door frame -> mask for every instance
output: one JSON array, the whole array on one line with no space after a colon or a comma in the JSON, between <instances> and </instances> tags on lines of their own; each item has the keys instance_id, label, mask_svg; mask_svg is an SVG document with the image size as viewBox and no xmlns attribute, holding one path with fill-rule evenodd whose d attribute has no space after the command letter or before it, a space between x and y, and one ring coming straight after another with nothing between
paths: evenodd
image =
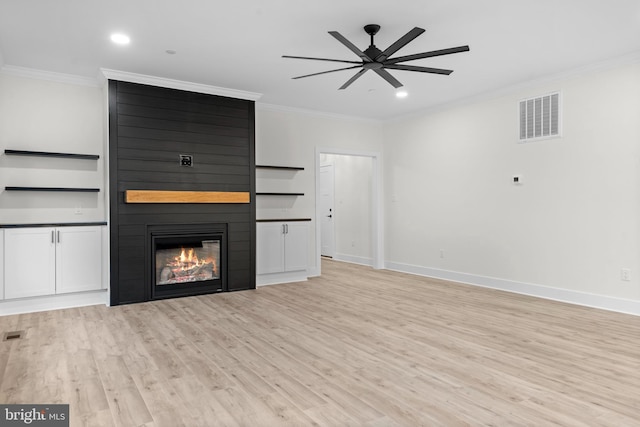
<instances>
[{"instance_id":1,"label":"door frame","mask_svg":"<svg viewBox=\"0 0 640 427\"><path fill-rule=\"evenodd\" d=\"M331 154L372 158L372 187L371 208L372 216L371 239L373 259L373 268L378 269L384 269L384 224L383 217L382 154L378 152L374 152L361 150L348 150L324 147L316 147L315 154L315 168L316 174L315 178L316 218L315 230L316 234L316 275L321 275L321 228L319 220L321 215L320 208L320 192L319 188L320 184L319 176L320 170L320 158L321 154Z\"/></svg>"},{"instance_id":2,"label":"door frame","mask_svg":"<svg viewBox=\"0 0 640 427\"><path fill-rule=\"evenodd\" d=\"M323 232L324 217L327 215L326 210L322 212L323 202L322 204L321 190L317 194L318 203L320 210L320 216L317 216L319 225L321 230L320 247L321 248L320 255L325 256L335 257L335 223L331 220L331 249L330 253L323 253L324 239L325 236ZM321 181L322 169L327 167L331 167L331 183L333 187L331 190L331 215L335 217L335 163L332 158L330 163L320 164L318 178Z\"/></svg>"}]
</instances>

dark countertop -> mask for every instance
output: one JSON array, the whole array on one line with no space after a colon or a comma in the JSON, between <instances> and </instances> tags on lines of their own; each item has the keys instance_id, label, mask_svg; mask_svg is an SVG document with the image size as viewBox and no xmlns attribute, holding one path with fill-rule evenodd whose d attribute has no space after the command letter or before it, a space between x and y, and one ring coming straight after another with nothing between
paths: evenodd
<instances>
[{"instance_id":1,"label":"dark countertop","mask_svg":"<svg viewBox=\"0 0 640 427\"><path fill-rule=\"evenodd\" d=\"M0 228L24 228L47 227L54 227L77 226L100 226L107 225L107 221L103 222L87 222L65 223L48 223L26 224L0 224Z\"/></svg>"},{"instance_id":2,"label":"dark countertop","mask_svg":"<svg viewBox=\"0 0 640 427\"><path fill-rule=\"evenodd\" d=\"M287 219L256 219L256 222L288 222L307 221L311 221L311 218L289 218Z\"/></svg>"}]
</instances>

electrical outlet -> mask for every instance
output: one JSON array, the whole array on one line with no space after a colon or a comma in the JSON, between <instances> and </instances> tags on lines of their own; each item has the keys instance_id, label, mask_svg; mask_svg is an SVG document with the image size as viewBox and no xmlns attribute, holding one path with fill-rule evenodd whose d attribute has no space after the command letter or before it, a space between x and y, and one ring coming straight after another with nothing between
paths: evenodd
<instances>
[{"instance_id":1,"label":"electrical outlet","mask_svg":"<svg viewBox=\"0 0 640 427\"><path fill-rule=\"evenodd\" d=\"M444 250L442 249L440 249L440 258L444 258L445 257Z\"/></svg>"},{"instance_id":2,"label":"electrical outlet","mask_svg":"<svg viewBox=\"0 0 640 427\"><path fill-rule=\"evenodd\" d=\"M631 279L631 270L628 268L622 268L621 271L621 280L624 281L630 281Z\"/></svg>"}]
</instances>

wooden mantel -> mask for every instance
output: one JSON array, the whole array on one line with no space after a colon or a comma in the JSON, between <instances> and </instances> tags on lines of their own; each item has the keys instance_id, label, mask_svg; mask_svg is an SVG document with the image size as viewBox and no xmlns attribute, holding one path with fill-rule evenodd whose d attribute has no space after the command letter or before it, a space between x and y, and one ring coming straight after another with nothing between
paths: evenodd
<instances>
[{"instance_id":1,"label":"wooden mantel","mask_svg":"<svg viewBox=\"0 0 640 427\"><path fill-rule=\"evenodd\" d=\"M153 190L125 190L125 203L250 203L250 192L229 192L207 191L175 191Z\"/></svg>"}]
</instances>

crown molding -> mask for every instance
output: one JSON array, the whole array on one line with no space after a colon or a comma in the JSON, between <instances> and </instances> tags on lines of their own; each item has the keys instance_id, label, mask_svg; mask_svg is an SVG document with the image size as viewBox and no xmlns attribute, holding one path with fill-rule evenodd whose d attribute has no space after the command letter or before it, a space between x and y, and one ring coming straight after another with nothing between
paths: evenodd
<instances>
[{"instance_id":1,"label":"crown molding","mask_svg":"<svg viewBox=\"0 0 640 427\"><path fill-rule=\"evenodd\" d=\"M383 120L384 123L392 123L425 116L450 109L486 101L513 94L517 92L534 88L538 86L553 84L572 78L581 76L587 74L600 72L640 63L640 51L635 51L628 54L574 68L542 77L514 84L445 103L421 110Z\"/></svg>"},{"instance_id":2,"label":"crown molding","mask_svg":"<svg viewBox=\"0 0 640 427\"><path fill-rule=\"evenodd\" d=\"M93 78L69 74L55 72L10 65L0 65L0 73L2 74L20 77L30 78L61 83L85 86L94 87L99 87L99 83L97 79Z\"/></svg>"},{"instance_id":3,"label":"crown molding","mask_svg":"<svg viewBox=\"0 0 640 427\"><path fill-rule=\"evenodd\" d=\"M233 89L230 89L203 84L183 81L172 79L134 73L116 70L101 68L98 79L103 86L107 80L116 80L167 88L207 94L247 100L257 101L263 94Z\"/></svg>"}]
</instances>

